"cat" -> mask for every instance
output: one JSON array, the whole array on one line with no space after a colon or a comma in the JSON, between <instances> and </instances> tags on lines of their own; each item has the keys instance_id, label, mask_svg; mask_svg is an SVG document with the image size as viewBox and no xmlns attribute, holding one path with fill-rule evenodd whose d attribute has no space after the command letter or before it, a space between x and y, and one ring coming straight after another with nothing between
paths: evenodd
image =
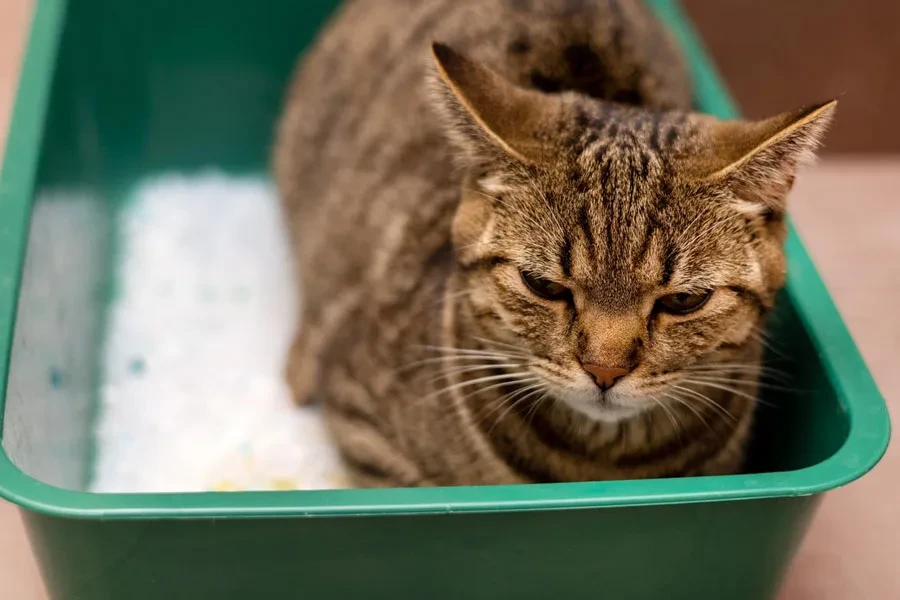
<instances>
[{"instance_id":1,"label":"cat","mask_svg":"<svg viewBox=\"0 0 900 600\"><path fill-rule=\"evenodd\" d=\"M326 421L357 486L384 487L528 483L726 474L740 471L755 409L762 349L759 331L785 279L786 198L798 166L810 160L835 112L835 100L759 121L724 121L692 111L690 79L675 42L647 8L637 0L356 0L346 3L300 62L286 99L273 154L274 172L302 284L302 322L288 358L286 377L298 403L321 402Z\"/></svg>"}]
</instances>

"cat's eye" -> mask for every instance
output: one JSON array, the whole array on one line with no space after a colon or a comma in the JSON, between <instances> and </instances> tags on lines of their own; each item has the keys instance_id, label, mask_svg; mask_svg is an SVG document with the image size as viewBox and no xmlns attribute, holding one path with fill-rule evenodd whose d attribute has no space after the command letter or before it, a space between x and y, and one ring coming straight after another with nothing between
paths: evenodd
<instances>
[{"instance_id":1,"label":"cat's eye","mask_svg":"<svg viewBox=\"0 0 900 600\"><path fill-rule=\"evenodd\" d=\"M563 300L569 298L569 290L564 286L551 280L536 276L524 270L520 271L521 277L525 285L537 296L550 300Z\"/></svg>"},{"instance_id":2,"label":"cat's eye","mask_svg":"<svg viewBox=\"0 0 900 600\"><path fill-rule=\"evenodd\" d=\"M686 315L695 312L705 305L712 295L712 290L706 290L698 293L678 293L670 294L660 297L657 301L657 306L663 311L675 315Z\"/></svg>"}]
</instances>

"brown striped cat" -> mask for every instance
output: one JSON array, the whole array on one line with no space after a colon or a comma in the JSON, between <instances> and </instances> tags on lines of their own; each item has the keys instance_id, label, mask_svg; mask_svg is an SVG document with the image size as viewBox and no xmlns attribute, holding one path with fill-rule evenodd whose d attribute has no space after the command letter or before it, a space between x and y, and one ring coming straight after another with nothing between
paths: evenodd
<instances>
[{"instance_id":1,"label":"brown striped cat","mask_svg":"<svg viewBox=\"0 0 900 600\"><path fill-rule=\"evenodd\" d=\"M275 149L275 172L303 284L302 324L289 358L287 377L298 402L320 401L335 440L360 486L410 486L599 480L731 473L740 470L753 417L761 356L760 326L785 278L785 202L797 167L810 157L834 113L835 101L759 121L724 121L691 112L689 76L671 39L642 2L621 0L355 0L347 3L301 62L288 98Z\"/></svg>"}]
</instances>

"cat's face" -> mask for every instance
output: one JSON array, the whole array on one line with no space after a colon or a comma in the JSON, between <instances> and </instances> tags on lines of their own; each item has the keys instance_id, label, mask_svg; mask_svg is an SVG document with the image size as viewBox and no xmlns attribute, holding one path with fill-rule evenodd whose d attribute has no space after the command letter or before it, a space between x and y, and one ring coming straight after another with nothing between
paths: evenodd
<instances>
[{"instance_id":1,"label":"cat's face","mask_svg":"<svg viewBox=\"0 0 900 600\"><path fill-rule=\"evenodd\" d=\"M784 279L783 221L728 200L725 190L678 181L667 158L633 142L631 132L608 139L601 137L582 151L563 154L556 164L509 177L497 172L469 178L457 217L456 242L461 281L482 337L515 346L530 355L522 367L542 379L551 395L594 417L624 418L652 405L660 398L686 396L677 387L696 364L732 361L757 333L756 327Z\"/></svg>"},{"instance_id":2,"label":"cat's face","mask_svg":"<svg viewBox=\"0 0 900 600\"><path fill-rule=\"evenodd\" d=\"M438 65L448 85L444 106L454 139L468 169L453 230L462 291L456 298L473 315L474 337L497 342L496 350L540 383L537 387L591 417L607 420L626 419L662 401L693 402L689 381L700 378L715 386L716 365L734 364L747 354L761 320L784 281L784 202L796 165L815 142L833 111L833 103L759 122L724 122L698 115L622 107L571 94L551 96L508 87L491 72L459 55L438 52Z\"/></svg>"}]
</instances>

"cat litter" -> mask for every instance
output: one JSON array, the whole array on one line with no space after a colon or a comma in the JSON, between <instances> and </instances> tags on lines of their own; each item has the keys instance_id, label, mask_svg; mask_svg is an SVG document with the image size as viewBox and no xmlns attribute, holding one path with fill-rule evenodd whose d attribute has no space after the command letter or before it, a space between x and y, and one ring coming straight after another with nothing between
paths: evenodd
<instances>
[{"instance_id":1,"label":"cat litter","mask_svg":"<svg viewBox=\"0 0 900 600\"><path fill-rule=\"evenodd\" d=\"M298 304L287 241L276 196L268 181L209 173L196 176L164 175L141 183L116 222L118 262L116 287L105 344L103 380L96 436L97 452L93 492L149 492L312 489L347 487L338 455L329 440L317 407L295 407L283 379L284 358L295 329Z\"/></svg>"}]
</instances>

